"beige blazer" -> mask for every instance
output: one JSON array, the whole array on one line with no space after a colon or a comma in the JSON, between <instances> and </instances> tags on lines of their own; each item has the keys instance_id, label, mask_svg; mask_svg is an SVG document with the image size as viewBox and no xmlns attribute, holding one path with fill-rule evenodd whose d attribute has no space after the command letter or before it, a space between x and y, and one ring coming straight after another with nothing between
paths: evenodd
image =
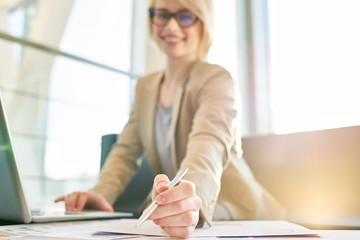
<instances>
[{"instance_id":1,"label":"beige blazer","mask_svg":"<svg viewBox=\"0 0 360 240\"><path fill-rule=\"evenodd\" d=\"M188 69L177 90L173 106L172 121L172 158L177 171L188 166L189 170L185 178L195 184L197 194L203 202L200 212L203 219L211 225L213 212L217 201L225 207L231 216L231 220L240 219L281 219L285 217L285 212L275 199L258 183L242 157L238 100L239 96L236 85L228 71L219 66L201 62L195 62ZM154 175L161 173L157 155L154 137L154 120L159 88L164 72L157 72L139 79L136 89L136 94L129 120L108 157L100 175L99 183L92 189L105 197L110 203L114 203L138 168L137 160L144 151Z\"/></svg>"}]
</instances>

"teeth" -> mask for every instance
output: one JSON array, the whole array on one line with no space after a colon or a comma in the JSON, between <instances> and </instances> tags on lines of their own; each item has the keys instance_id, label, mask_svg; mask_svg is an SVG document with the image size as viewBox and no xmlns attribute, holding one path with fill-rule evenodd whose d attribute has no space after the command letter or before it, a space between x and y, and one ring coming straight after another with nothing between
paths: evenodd
<instances>
[{"instance_id":1,"label":"teeth","mask_svg":"<svg viewBox=\"0 0 360 240\"><path fill-rule=\"evenodd\" d=\"M165 40L169 42L177 42L181 41L181 38L173 37L166 37Z\"/></svg>"}]
</instances>

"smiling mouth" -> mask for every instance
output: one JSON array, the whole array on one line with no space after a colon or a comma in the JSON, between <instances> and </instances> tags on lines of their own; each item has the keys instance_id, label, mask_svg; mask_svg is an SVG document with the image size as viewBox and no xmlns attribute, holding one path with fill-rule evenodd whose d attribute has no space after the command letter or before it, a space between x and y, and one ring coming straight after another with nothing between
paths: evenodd
<instances>
[{"instance_id":1,"label":"smiling mouth","mask_svg":"<svg viewBox=\"0 0 360 240\"><path fill-rule=\"evenodd\" d=\"M183 41L183 39L178 37L163 37L163 41L164 40L167 42L171 43L175 43Z\"/></svg>"}]
</instances>

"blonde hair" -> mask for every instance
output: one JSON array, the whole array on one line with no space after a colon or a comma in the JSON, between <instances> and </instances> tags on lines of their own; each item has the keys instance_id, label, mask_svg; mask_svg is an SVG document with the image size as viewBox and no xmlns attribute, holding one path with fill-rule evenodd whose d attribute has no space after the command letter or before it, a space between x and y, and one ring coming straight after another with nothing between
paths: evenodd
<instances>
[{"instance_id":1,"label":"blonde hair","mask_svg":"<svg viewBox=\"0 0 360 240\"><path fill-rule=\"evenodd\" d=\"M203 24L203 33L201 39L200 45L198 51L198 57L201 59L205 59L212 45L214 36L214 23L215 13L214 6L212 0L178 0L184 7L195 14ZM149 8L155 7L156 0L150 0ZM152 26L150 16L148 18L150 32L152 36Z\"/></svg>"}]
</instances>

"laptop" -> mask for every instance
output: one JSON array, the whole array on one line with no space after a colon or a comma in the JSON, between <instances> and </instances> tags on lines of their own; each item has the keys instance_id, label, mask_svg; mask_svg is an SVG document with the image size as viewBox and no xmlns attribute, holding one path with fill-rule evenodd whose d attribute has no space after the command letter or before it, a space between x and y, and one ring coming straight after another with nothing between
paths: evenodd
<instances>
[{"instance_id":1,"label":"laptop","mask_svg":"<svg viewBox=\"0 0 360 240\"><path fill-rule=\"evenodd\" d=\"M18 169L17 167L16 160L11 142L11 138L6 119L5 111L0 95L0 220L20 223L41 222L64 221L95 219L103 219L128 217L132 217L134 215L129 212L116 212L94 211L70 212L49 209L43 210L35 210L31 211L27 203Z\"/></svg>"}]
</instances>

